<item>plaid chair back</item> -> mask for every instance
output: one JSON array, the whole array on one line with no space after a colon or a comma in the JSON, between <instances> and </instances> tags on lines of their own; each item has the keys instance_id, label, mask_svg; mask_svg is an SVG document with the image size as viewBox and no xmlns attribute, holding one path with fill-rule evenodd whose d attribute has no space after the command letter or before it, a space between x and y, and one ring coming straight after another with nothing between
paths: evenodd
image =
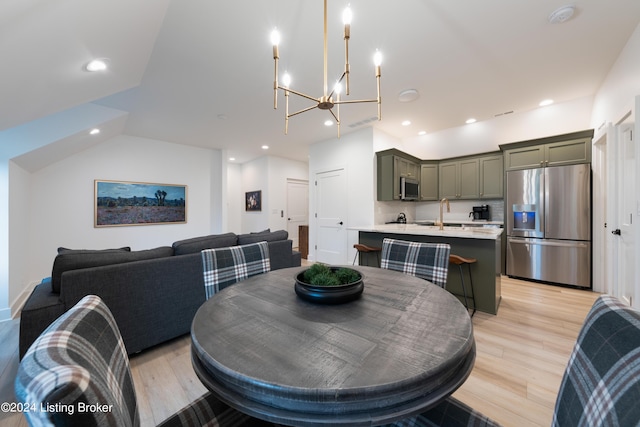
<instances>
[{"instance_id":1,"label":"plaid chair back","mask_svg":"<svg viewBox=\"0 0 640 427\"><path fill-rule=\"evenodd\" d=\"M33 410L23 412L31 426L75 425L80 426L138 426L139 422L135 393L126 350L113 316L99 297L91 295L85 297L48 327L31 346L20 363L15 382L15 392L18 400Z\"/></svg>"},{"instance_id":2,"label":"plaid chair back","mask_svg":"<svg viewBox=\"0 0 640 427\"><path fill-rule=\"evenodd\" d=\"M603 295L596 300L585 320L572 353L561 384L554 413L553 426L640 426L640 313L622 303L614 297Z\"/></svg>"},{"instance_id":3,"label":"plaid chair back","mask_svg":"<svg viewBox=\"0 0 640 427\"><path fill-rule=\"evenodd\" d=\"M384 238L382 248L381 268L398 271L425 279L443 288L446 284L449 264L450 245L438 243L425 243L413 242Z\"/></svg>"},{"instance_id":4,"label":"plaid chair back","mask_svg":"<svg viewBox=\"0 0 640 427\"><path fill-rule=\"evenodd\" d=\"M270 263L268 242L258 242L258 243L213 249L206 249L201 252L203 262L205 290L207 299L226 287L255 275L264 273L270 271Z\"/></svg>"}]
</instances>

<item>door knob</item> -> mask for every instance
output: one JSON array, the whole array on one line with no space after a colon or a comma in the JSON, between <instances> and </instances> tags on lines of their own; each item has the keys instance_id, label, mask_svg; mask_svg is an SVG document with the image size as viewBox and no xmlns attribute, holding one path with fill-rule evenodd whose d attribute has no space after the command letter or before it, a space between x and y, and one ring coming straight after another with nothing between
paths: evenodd
<instances>
[{"instance_id":1,"label":"door knob","mask_svg":"<svg viewBox=\"0 0 640 427\"><path fill-rule=\"evenodd\" d=\"M612 231L612 234L620 236L621 235L621 231L620 229L616 229Z\"/></svg>"},{"instance_id":2,"label":"door knob","mask_svg":"<svg viewBox=\"0 0 640 427\"><path fill-rule=\"evenodd\" d=\"M341 221L337 224L342 225L343 225L343 222Z\"/></svg>"}]
</instances>

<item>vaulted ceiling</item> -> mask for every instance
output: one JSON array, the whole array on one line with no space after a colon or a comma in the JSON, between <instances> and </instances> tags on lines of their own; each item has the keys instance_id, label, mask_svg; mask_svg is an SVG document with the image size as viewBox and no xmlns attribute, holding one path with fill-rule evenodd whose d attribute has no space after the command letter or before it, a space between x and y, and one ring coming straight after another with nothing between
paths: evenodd
<instances>
[{"instance_id":1,"label":"vaulted ceiling","mask_svg":"<svg viewBox=\"0 0 640 427\"><path fill-rule=\"evenodd\" d=\"M241 163L265 154L262 145L269 145L269 154L306 161L308 144L336 136L336 128L323 125L330 114L316 109L290 119L288 135L284 135L284 98L280 92L278 110L273 109L273 61L269 33L276 26L282 35L280 50L280 74L287 70L292 76L291 88L318 97L323 93L323 0L237 0L224 2L207 0L7 0L0 3L0 51L2 59L0 86L0 141L16 145L11 153L39 152L26 161L30 170L120 133L183 144L221 149ZM375 103L341 106L342 135L372 125L397 138L412 138L420 131L432 132L462 125L470 117L485 121L505 112L533 110L543 98L562 102L594 95L640 20L640 0L574 0L575 15L562 25L548 22L549 14L567 3L556 0L402 0L328 0L329 82L336 81L344 67L341 11L349 1L354 14L350 39L351 99L375 98L376 88L372 55L377 48L382 52L382 121L376 121ZM108 70L89 74L82 68L92 58L107 58ZM407 88L419 91L418 100L401 103L397 95ZM292 97L290 111L313 105L308 101ZM102 128L99 136L87 135L92 127ZM411 126L401 126L402 120L411 120Z\"/></svg>"}]
</instances>

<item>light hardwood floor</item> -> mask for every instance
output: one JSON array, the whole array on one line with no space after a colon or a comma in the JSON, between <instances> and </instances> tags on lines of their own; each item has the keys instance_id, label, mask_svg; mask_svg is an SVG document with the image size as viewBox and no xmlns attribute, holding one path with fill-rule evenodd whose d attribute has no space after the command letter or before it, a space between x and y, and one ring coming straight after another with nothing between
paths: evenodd
<instances>
[{"instance_id":1,"label":"light hardwood floor","mask_svg":"<svg viewBox=\"0 0 640 427\"><path fill-rule=\"evenodd\" d=\"M502 277L502 301L497 316L477 312L473 319L475 337L477 345L477 356L475 366L470 377L454 396L506 426L549 426L557 393L568 358L582 323L597 294L593 292L539 284ZM143 426L155 425L206 391L195 375L191 366L189 337L185 336L132 357L131 364ZM18 363L17 349L18 321L0 323L0 402L13 401L13 382ZM22 415L0 414L0 426L26 426Z\"/></svg>"}]
</instances>

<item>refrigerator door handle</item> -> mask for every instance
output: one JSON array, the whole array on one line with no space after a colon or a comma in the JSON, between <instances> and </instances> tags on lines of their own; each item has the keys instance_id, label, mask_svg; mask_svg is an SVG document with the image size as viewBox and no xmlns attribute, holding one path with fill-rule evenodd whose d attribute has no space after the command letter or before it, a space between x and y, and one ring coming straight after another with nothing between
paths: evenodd
<instances>
[{"instance_id":1,"label":"refrigerator door handle","mask_svg":"<svg viewBox=\"0 0 640 427\"><path fill-rule=\"evenodd\" d=\"M532 244L542 246L568 247L579 247L581 248L588 247L589 243L588 242L570 241L565 242L561 241L552 241L541 239L523 239L510 237L509 239L509 243L524 244Z\"/></svg>"},{"instance_id":2,"label":"refrigerator door handle","mask_svg":"<svg viewBox=\"0 0 640 427\"><path fill-rule=\"evenodd\" d=\"M546 180L547 170L545 167L542 172L539 176L540 182L539 188L540 194L538 199L542 205L539 210L539 212L542 216L539 223L540 227L539 231L541 232L543 237L545 234L545 222L548 217L549 213L548 208L548 191L546 191Z\"/></svg>"}]
</instances>

